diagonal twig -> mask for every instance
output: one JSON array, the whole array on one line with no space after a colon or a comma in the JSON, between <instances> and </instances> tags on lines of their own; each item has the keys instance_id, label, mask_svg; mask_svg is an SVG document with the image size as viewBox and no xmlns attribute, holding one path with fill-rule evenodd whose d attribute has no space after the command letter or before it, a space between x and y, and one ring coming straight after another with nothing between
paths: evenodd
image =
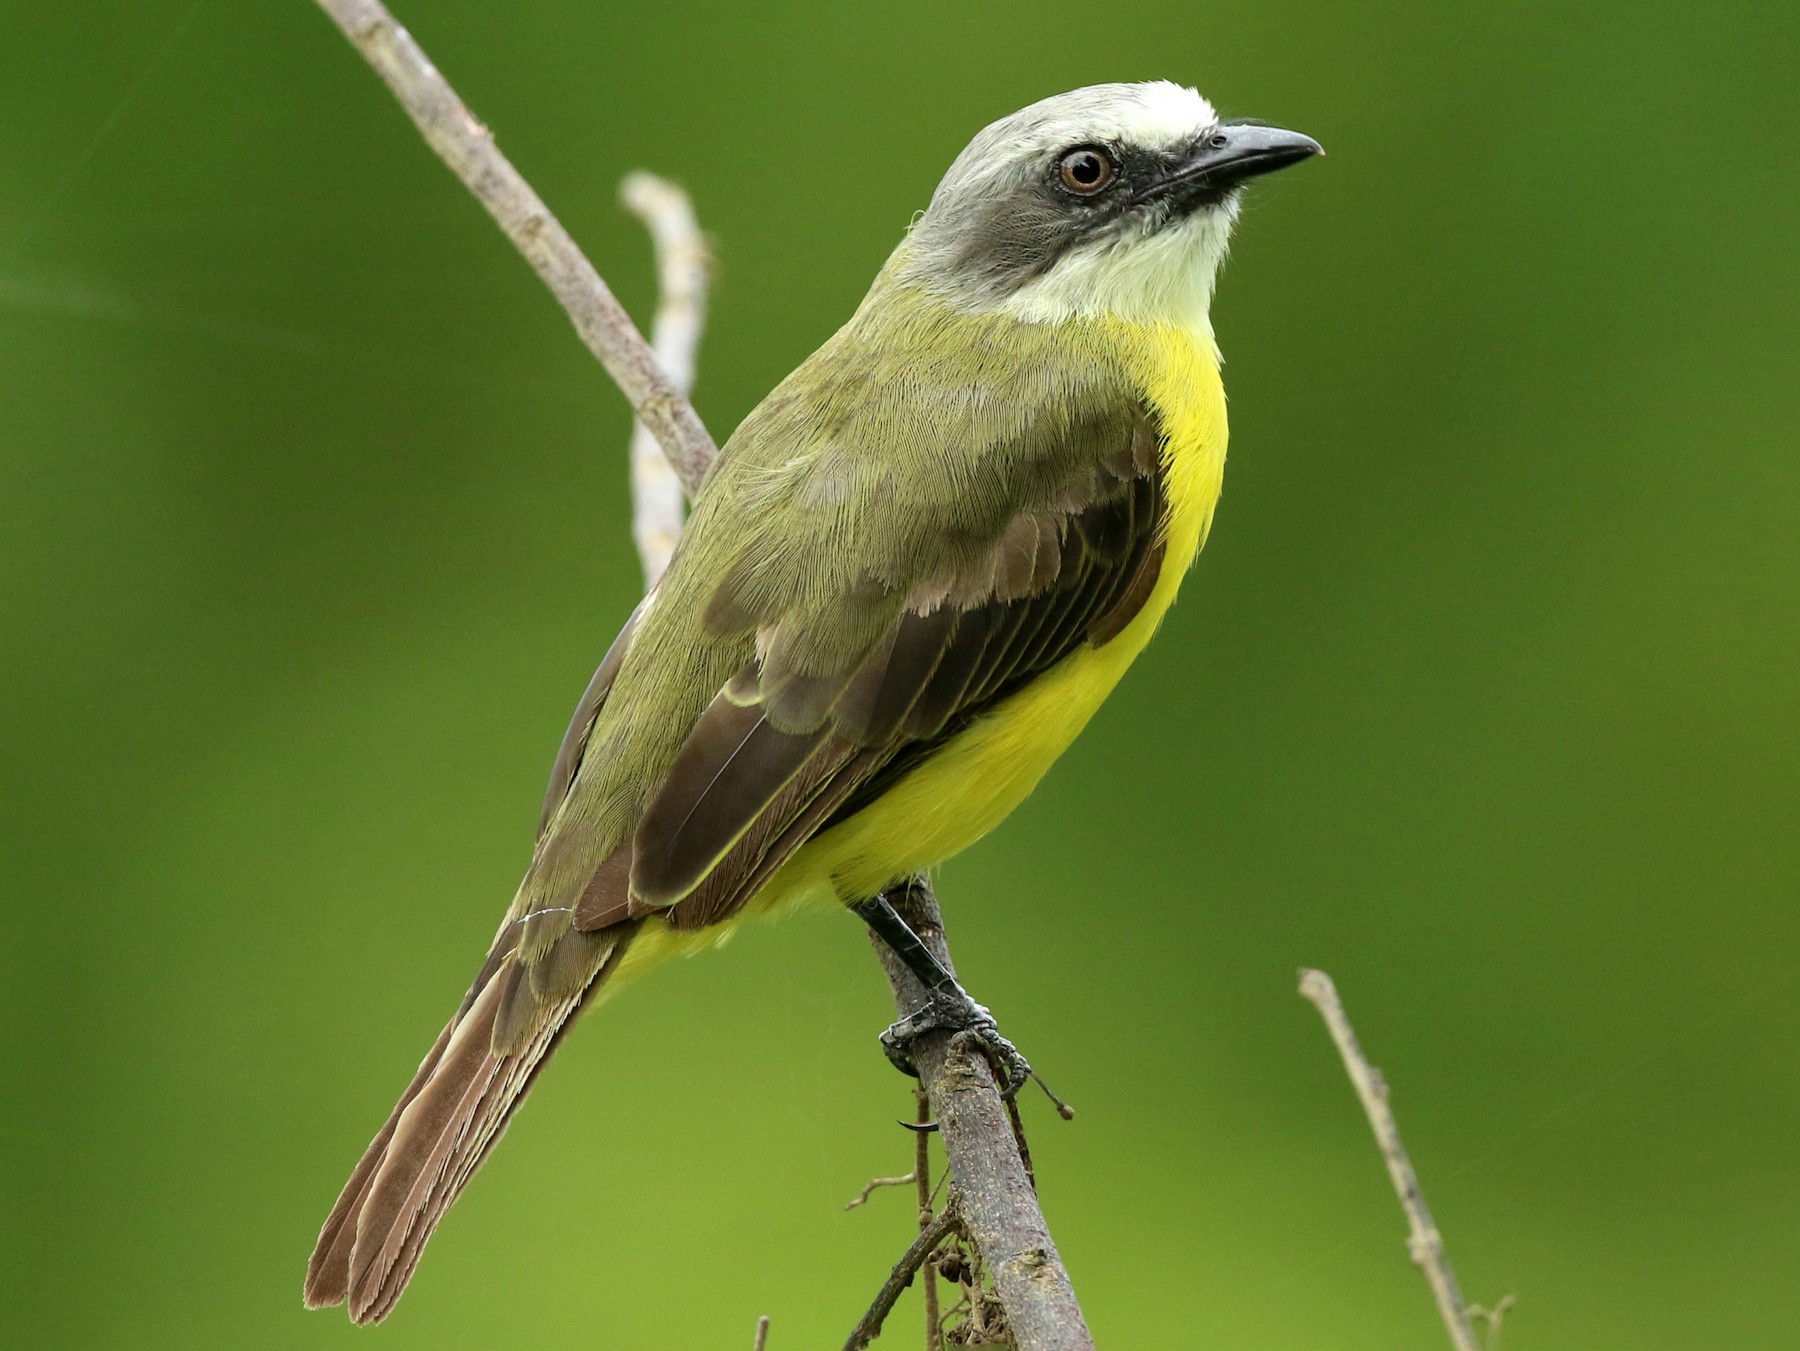
<instances>
[{"instance_id":1,"label":"diagonal twig","mask_svg":"<svg viewBox=\"0 0 1800 1351\"><path fill-rule=\"evenodd\" d=\"M895 1265L871 1305L845 1342L843 1351L863 1351L878 1335L887 1315L933 1251L958 1226L958 1208L953 1196L941 1212L924 1228Z\"/></svg>"},{"instance_id":2,"label":"diagonal twig","mask_svg":"<svg viewBox=\"0 0 1800 1351\"><path fill-rule=\"evenodd\" d=\"M1400 1140L1397 1124L1389 1104L1386 1083L1364 1055L1331 978L1322 970L1301 969L1298 992L1318 1009L1342 1058L1349 1077L1366 1114L1409 1226L1408 1253L1426 1278L1455 1351L1479 1351L1467 1311L1440 1233L1427 1207L1415 1170Z\"/></svg>"},{"instance_id":3,"label":"diagonal twig","mask_svg":"<svg viewBox=\"0 0 1800 1351\"><path fill-rule=\"evenodd\" d=\"M606 284L563 227L411 37L378 0L316 0L389 87L431 147L482 204L561 304L583 341L624 394L641 422L654 434L689 494L696 490L717 449L683 392L673 383Z\"/></svg>"}]
</instances>

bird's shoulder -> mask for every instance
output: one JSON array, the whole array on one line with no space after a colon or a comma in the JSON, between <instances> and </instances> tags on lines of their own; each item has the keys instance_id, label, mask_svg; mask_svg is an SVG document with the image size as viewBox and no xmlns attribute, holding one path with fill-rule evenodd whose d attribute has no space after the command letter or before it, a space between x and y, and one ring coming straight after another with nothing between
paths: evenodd
<instances>
[{"instance_id":1,"label":"bird's shoulder","mask_svg":"<svg viewBox=\"0 0 1800 1351\"><path fill-rule=\"evenodd\" d=\"M1089 326L1028 324L999 315L963 313L940 301L907 293L870 304L762 401L730 438L702 492L676 562L686 582L704 580L709 617L793 615L805 624L832 622L820 607L877 590L888 595L936 578L950 584L1024 517L1078 510L1103 490L1108 467L1155 420L1116 345Z\"/></svg>"}]
</instances>

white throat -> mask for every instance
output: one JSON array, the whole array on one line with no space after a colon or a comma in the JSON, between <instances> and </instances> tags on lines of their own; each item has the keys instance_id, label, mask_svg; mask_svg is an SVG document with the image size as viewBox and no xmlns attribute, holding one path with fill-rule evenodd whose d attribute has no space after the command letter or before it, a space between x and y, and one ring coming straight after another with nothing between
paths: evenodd
<instances>
[{"instance_id":1,"label":"white throat","mask_svg":"<svg viewBox=\"0 0 1800 1351\"><path fill-rule=\"evenodd\" d=\"M1224 259L1237 210L1235 201L1205 209L1152 235L1072 250L1045 274L1021 287L998 306L1002 312L1026 322L1057 323L1076 318L1113 317L1135 325L1165 325L1187 330L1214 347L1209 311L1218 269Z\"/></svg>"}]
</instances>

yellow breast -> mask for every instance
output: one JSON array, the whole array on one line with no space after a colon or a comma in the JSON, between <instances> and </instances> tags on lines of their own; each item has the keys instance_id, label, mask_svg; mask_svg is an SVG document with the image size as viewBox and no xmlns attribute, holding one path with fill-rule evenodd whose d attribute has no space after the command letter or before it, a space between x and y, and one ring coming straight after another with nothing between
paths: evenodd
<instances>
[{"instance_id":1,"label":"yellow breast","mask_svg":"<svg viewBox=\"0 0 1800 1351\"><path fill-rule=\"evenodd\" d=\"M1208 532L1221 488L1227 436L1224 395L1210 338L1172 327L1147 328L1112 323L1093 335L1115 345L1162 424L1168 515L1165 563L1150 598L1128 627L1101 648L1084 649L949 742L877 801L799 850L757 898L759 910L806 901L862 898L902 876L926 869L963 850L997 825L1022 801L1081 730L1155 631Z\"/></svg>"}]
</instances>

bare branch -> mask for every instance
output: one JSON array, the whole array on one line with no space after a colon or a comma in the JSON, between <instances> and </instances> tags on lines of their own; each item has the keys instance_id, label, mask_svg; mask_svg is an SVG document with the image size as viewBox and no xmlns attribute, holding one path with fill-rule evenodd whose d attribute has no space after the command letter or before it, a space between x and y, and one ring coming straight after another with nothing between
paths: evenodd
<instances>
[{"instance_id":1,"label":"bare branch","mask_svg":"<svg viewBox=\"0 0 1800 1351\"><path fill-rule=\"evenodd\" d=\"M1094 1344L1028 1178L988 1061L972 1038L938 1031L919 1038L911 1052L937 1117L963 1226L990 1271L1017 1351L1091 1351ZM897 912L944 965L954 971L935 897L923 877L888 895ZM871 933L871 940L888 976L898 1012L903 1017L925 1005L928 991L883 942Z\"/></svg>"},{"instance_id":2,"label":"bare branch","mask_svg":"<svg viewBox=\"0 0 1800 1351\"><path fill-rule=\"evenodd\" d=\"M678 185L648 173L636 172L623 179L620 191L622 203L649 231L654 247L659 288L658 305L651 330L654 353L675 388L686 396L692 389L697 351L705 319L709 262L705 242L687 194ZM668 565L683 524L684 488L653 433L641 420L635 423L630 446L634 538L644 570L646 590L654 584Z\"/></svg>"},{"instance_id":3,"label":"bare branch","mask_svg":"<svg viewBox=\"0 0 1800 1351\"><path fill-rule=\"evenodd\" d=\"M755 1331L752 1351L765 1351L771 1318L765 1315L758 1318Z\"/></svg>"},{"instance_id":4,"label":"bare branch","mask_svg":"<svg viewBox=\"0 0 1800 1351\"><path fill-rule=\"evenodd\" d=\"M958 1208L954 1196L938 1216L923 1229L893 1268L873 1302L844 1344L844 1351L863 1351L877 1336L887 1315L935 1248L958 1226Z\"/></svg>"},{"instance_id":5,"label":"bare branch","mask_svg":"<svg viewBox=\"0 0 1800 1351\"><path fill-rule=\"evenodd\" d=\"M1349 1077L1365 1111L1409 1226L1408 1249L1411 1259L1424 1273L1455 1351L1479 1351L1473 1329L1440 1234L1431 1217L1416 1174L1402 1144L1383 1078L1363 1053L1331 978L1321 970L1301 969L1298 992L1317 1007L1342 1058Z\"/></svg>"},{"instance_id":6,"label":"bare branch","mask_svg":"<svg viewBox=\"0 0 1800 1351\"><path fill-rule=\"evenodd\" d=\"M682 391L674 384L601 277L540 198L497 147L490 132L473 115L411 37L378 0L316 0L397 97L430 146L482 204L562 305L582 340L625 395L639 419L652 431L690 494L696 490L717 449Z\"/></svg>"},{"instance_id":7,"label":"bare branch","mask_svg":"<svg viewBox=\"0 0 1800 1351\"><path fill-rule=\"evenodd\" d=\"M910 1172L900 1176L871 1178L861 1189L856 1197L845 1203L844 1210L849 1211L866 1204L873 1192L877 1189L910 1185L916 1181L916 1173Z\"/></svg>"}]
</instances>

